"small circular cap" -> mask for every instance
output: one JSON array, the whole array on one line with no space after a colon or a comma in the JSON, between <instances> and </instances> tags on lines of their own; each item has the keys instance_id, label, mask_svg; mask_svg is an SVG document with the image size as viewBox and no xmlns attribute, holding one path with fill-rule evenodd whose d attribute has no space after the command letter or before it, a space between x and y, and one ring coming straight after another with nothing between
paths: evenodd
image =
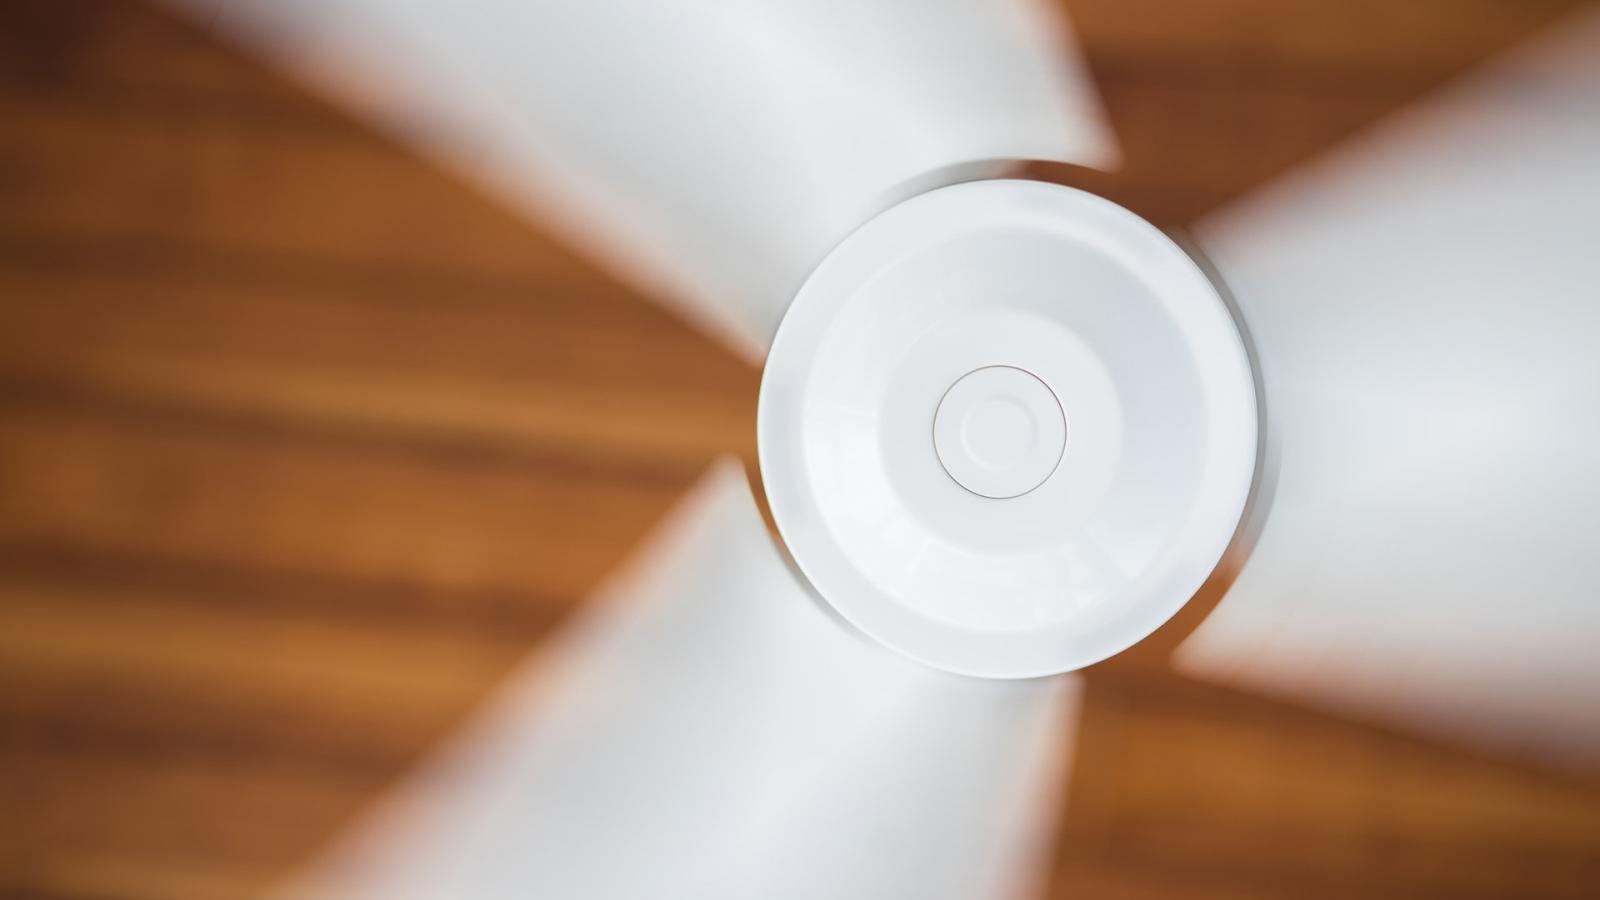
<instances>
[{"instance_id":1,"label":"small circular cap","mask_svg":"<svg viewBox=\"0 0 1600 900\"><path fill-rule=\"evenodd\" d=\"M779 328L763 376L757 428L762 476L775 522L797 565L822 597L861 631L901 653L949 671L988 677L1033 677L1074 670L1119 652L1154 631L1195 594L1233 538L1252 484L1257 450L1257 412L1251 365L1237 326L1217 290L1189 256L1160 231L1121 207L1082 191L1030 181L978 181L930 191L889 208L834 247L800 290Z\"/></svg>"},{"instance_id":2,"label":"small circular cap","mask_svg":"<svg viewBox=\"0 0 1600 900\"><path fill-rule=\"evenodd\" d=\"M993 499L1007 499L1031 492L1050 476L1061 459L1068 431L1058 399L1048 386L1031 373L1011 366L989 366L966 374L947 391L935 412L933 434L936 451L946 472L963 487L977 495Z\"/></svg>"}]
</instances>

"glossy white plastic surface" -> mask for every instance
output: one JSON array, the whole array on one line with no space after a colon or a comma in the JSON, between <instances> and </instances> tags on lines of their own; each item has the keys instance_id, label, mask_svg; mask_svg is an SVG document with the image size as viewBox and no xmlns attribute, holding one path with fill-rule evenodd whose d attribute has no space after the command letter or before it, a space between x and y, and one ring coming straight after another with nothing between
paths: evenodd
<instances>
[{"instance_id":1,"label":"glossy white plastic surface","mask_svg":"<svg viewBox=\"0 0 1600 900\"><path fill-rule=\"evenodd\" d=\"M442 754L377 808L331 855L300 875L283 896L351 900L546 898L692 900L1004 900L1021 896L1040 875L1072 748L1079 686L1073 677L1008 683L950 675L901 658L869 641L833 616L794 576L767 533L737 461L724 461L668 520L643 555L572 624L550 653L519 672Z\"/></svg>"},{"instance_id":2,"label":"glossy white plastic surface","mask_svg":"<svg viewBox=\"0 0 1600 900\"><path fill-rule=\"evenodd\" d=\"M995 499L1009 499L1030 492L1051 477L1066 448L1067 426L1059 400L1045 383L1024 370L1008 366L988 366L964 375L941 397L934 414L933 441L942 466L958 484L978 495Z\"/></svg>"},{"instance_id":3,"label":"glossy white plastic surface","mask_svg":"<svg viewBox=\"0 0 1600 900\"><path fill-rule=\"evenodd\" d=\"M637 287L672 304L758 361L794 292L831 245L875 212L919 190L996 170L1002 161L1039 158L1096 166L1115 161L1115 149L1059 5L1029 0L324 0L169 0L234 33L492 190L502 201L537 214Z\"/></svg>"},{"instance_id":4,"label":"glossy white plastic surface","mask_svg":"<svg viewBox=\"0 0 1600 900\"><path fill-rule=\"evenodd\" d=\"M1181 649L1176 661L1185 671L1495 750L1590 769L1600 765L1600 10L1590 9L1497 64L1205 222L1198 236L1236 297L1258 354L1265 386L1268 462L1259 540L1219 607Z\"/></svg>"},{"instance_id":5,"label":"glossy white plastic surface","mask_svg":"<svg viewBox=\"0 0 1600 900\"><path fill-rule=\"evenodd\" d=\"M1201 270L1160 231L1110 202L1073 189L1027 181L987 181L944 188L908 200L867 223L832 252L800 292L774 343L762 385L758 435L764 482L778 526L797 562L827 600L858 627L905 654L952 671L993 677L1025 677L1076 669L1122 650L1155 629L1187 601L1216 564L1234 532L1251 484L1256 452L1256 411L1250 364L1230 314ZM939 407L974 371L1010 366L996 396L1032 410L1031 438L982 436L976 455L1022 451L999 467L1026 475L998 485L963 485L942 460L961 440L937 435ZM1055 453L1048 396L1058 399L1065 445L1053 467L1023 457ZM1029 428L1000 414L986 427L1025 436Z\"/></svg>"}]
</instances>

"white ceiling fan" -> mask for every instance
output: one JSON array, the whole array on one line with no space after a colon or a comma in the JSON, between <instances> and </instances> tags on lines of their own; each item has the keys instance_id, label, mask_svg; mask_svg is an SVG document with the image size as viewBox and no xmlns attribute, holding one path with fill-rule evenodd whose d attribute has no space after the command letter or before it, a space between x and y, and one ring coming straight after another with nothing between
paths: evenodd
<instances>
[{"instance_id":1,"label":"white ceiling fan","mask_svg":"<svg viewBox=\"0 0 1600 900\"><path fill-rule=\"evenodd\" d=\"M1014 161L1044 159L1107 167L1117 153L1064 21L1026 0L762 0L742 3L530 0L180 0L568 235L616 271L765 367L758 425L762 480L784 547L771 541L738 466L719 463L593 609L460 740L291 894L335 897L1008 897L1024 891L1066 775L1080 668L1121 652L1162 625L1216 572L1228 591L1175 659L1182 671L1553 764L1589 768L1600 758L1600 17L1592 8L1428 102L1200 223L1189 250L1112 202L1070 188L1002 177Z\"/></svg>"}]
</instances>

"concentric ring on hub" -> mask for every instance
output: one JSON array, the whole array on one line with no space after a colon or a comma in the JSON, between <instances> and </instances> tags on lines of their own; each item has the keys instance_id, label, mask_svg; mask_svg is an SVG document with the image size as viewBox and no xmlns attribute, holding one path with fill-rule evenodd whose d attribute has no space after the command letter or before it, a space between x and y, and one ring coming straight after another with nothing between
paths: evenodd
<instances>
[{"instance_id":1,"label":"concentric ring on hub","mask_svg":"<svg viewBox=\"0 0 1600 900\"><path fill-rule=\"evenodd\" d=\"M1250 487L1256 449L1256 408L1248 357L1230 315L1212 285L1182 250L1156 229L1116 205L1079 191L1034 182L992 181L953 186L912 198L869 222L833 250L802 288L777 334L763 380L758 423L762 473L774 517L795 561L824 598L861 630L903 653L954 672L999 677L1026 677L1075 669L1122 650L1158 627L1189 599L1219 560L1235 529Z\"/></svg>"},{"instance_id":2,"label":"concentric ring on hub","mask_svg":"<svg viewBox=\"0 0 1600 900\"><path fill-rule=\"evenodd\" d=\"M933 438L936 452L947 474L965 489L989 499L1009 499L1033 491L1054 473L1066 446L1067 426L1059 401L1046 383L1028 371L1010 366L988 366L963 375L942 397L933 417Z\"/></svg>"}]
</instances>

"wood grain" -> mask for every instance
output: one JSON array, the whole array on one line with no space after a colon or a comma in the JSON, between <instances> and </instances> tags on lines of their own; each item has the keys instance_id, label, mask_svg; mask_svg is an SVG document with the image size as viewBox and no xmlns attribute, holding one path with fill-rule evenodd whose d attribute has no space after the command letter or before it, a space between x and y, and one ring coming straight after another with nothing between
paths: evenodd
<instances>
[{"instance_id":1,"label":"wood grain","mask_svg":"<svg viewBox=\"0 0 1600 900\"><path fill-rule=\"evenodd\" d=\"M493 202L191 24L139 2L0 0L0 895L57 898L217 898L259 896L300 865L446 734L561 622L718 452L752 456L757 373ZM1081 745L1053 867L1052 895L1109 898L1586 897L1600 884L1600 784L1531 770L1125 665L1092 671ZM1181 225L1412 101L1572 6L1557 1L1084 0L1070 6L1128 160L1114 175L1039 166L1035 174L1089 185L1166 224Z\"/></svg>"}]
</instances>

